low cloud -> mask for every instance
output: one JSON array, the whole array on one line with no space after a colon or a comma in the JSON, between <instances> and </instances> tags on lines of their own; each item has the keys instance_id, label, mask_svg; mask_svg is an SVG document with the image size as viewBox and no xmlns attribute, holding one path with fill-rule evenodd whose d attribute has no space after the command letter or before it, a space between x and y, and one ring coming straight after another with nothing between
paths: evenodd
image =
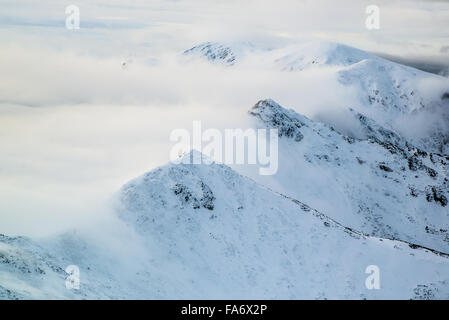
<instances>
[{"instance_id":1,"label":"low cloud","mask_svg":"<svg viewBox=\"0 0 449 320\"><path fill-rule=\"evenodd\" d=\"M381 29L375 33L367 31L364 26L366 3L347 1L336 6L326 1L249 1L222 1L210 6L210 1L137 1L132 7L120 0L110 1L78 1L81 11L81 29L75 32L64 29L65 5L46 1L36 4L32 1L6 1L2 3L0 65L2 84L0 88L0 233L15 234L44 235L106 217L110 214L109 201L112 194L126 181L169 160L169 132L176 128L190 129L193 120L201 120L205 127L228 128L248 126L246 113L259 99L270 98L309 117L337 123L341 130L350 133L356 130L340 110L356 103L352 89L339 84L332 69L288 73L264 67L257 68L249 62L242 62L238 68L225 68L202 62L184 63L178 53L205 40L249 40L262 47L269 48L316 38L340 41L368 50L380 50L394 54L406 51L419 51L422 55L446 50L436 29L447 30L447 3L430 4L424 9L414 1L403 2L411 7L403 12L404 4L381 1L382 18ZM106 17L122 17L127 19L103 19Z\"/></svg>"}]
</instances>

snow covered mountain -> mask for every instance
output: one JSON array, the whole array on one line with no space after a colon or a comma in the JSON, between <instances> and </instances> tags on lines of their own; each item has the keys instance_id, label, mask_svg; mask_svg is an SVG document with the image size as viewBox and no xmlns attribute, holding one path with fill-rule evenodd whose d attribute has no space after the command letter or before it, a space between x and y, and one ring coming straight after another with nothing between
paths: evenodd
<instances>
[{"instance_id":1,"label":"snow covered mountain","mask_svg":"<svg viewBox=\"0 0 449 320\"><path fill-rule=\"evenodd\" d=\"M254 59L253 66L294 73L313 68L332 68L341 86L351 86L357 95L356 104L346 105L347 122L352 123L353 134L344 131L335 123L314 121L269 99L260 101L251 109L235 116L249 118L252 128L277 128L279 135L278 172L272 176L261 176L253 165L227 166L219 163L192 165L171 163L153 170L125 184L117 194L114 215L105 223L92 227L95 231L75 230L43 239L35 239L0 235L0 299L50 298L55 299L187 299L233 298L238 299L300 299L449 299L449 153L447 79L394 63L357 49L334 43L314 42L309 44L273 50L258 50L247 44L206 43L185 51L183 55L188 59L202 59L228 67L239 68L239 61ZM80 290L68 290L65 286L67 265L77 265L80 270ZM379 266L381 290L367 290L365 269L371 265ZM416 134L407 129L407 121L416 126L423 116L433 124L432 130ZM199 152L193 151L184 157L206 157Z\"/></svg>"},{"instance_id":2,"label":"snow covered mountain","mask_svg":"<svg viewBox=\"0 0 449 320\"><path fill-rule=\"evenodd\" d=\"M294 45L272 51L268 53L272 58L277 67L281 70L286 71L300 71L311 67L322 66L348 66L367 59L377 60L381 58L366 52L340 43L325 41L312 41L307 43L299 45Z\"/></svg>"},{"instance_id":3,"label":"snow covered mountain","mask_svg":"<svg viewBox=\"0 0 449 320\"><path fill-rule=\"evenodd\" d=\"M394 132L379 125L374 121L354 111L351 113L366 138L356 139L341 134L328 125L315 122L290 110L286 110L271 100L264 100L257 103L250 112L250 116L255 117L254 126L260 128L278 128L280 137L278 172L272 176L261 176L252 171L240 169L257 181L282 193L303 201L347 226L378 237L403 240L449 253L449 182L448 177L449 157L424 151L414 146Z\"/></svg>"},{"instance_id":4,"label":"snow covered mountain","mask_svg":"<svg viewBox=\"0 0 449 320\"><path fill-rule=\"evenodd\" d=\"M237 43L238 42L230 43L206 42L188 49L183 52L183 56L192 59L203 59L211 62L220 64L226 66L232 66L245 56L250 52L254 50L254 46L247 42Z\"/></svg>"},{"instance_id":5,"label":"snow covered mountain","mask_svg":"<svg viewBox=\"0 0 449 320\"><path fill-rule=\"evenodd\" d=\"M374 119L381 125L392 130L398 130L409 140L426 151L449 155L449 101L444 99L445 92L449 90L449 82L447 78L431 74L409 67L398 64L382 59L370 59L364 60L338 71L338 76L340 83L355 87L360 103L354 109ZM423 131L419 128L425 125L428 129Z\"/></svg>"},{"instance_id":6,"label":"snow covered mountain","mask_svg":"<svg viewBox=\"0 0 449 320\"><path fill-rule=\"evenodd\" d=\"M3 298L254 298L307 298L316 299L349 298L401 298L406 299L449 298L449 259L447 255L411 244L368 236L345 226L297 200L274 192L237 173L225 165L213 163L209 165L182 164L171 164L158 168L126 184L119 193L121 204L118 215L137 233L146 254L124 255L101 250L99 244L72 232L56 238L38 241L2 236L0 240L0 272L1 294ZM81 271L81 290L67 290L64 285L66 275L64 269L69 262L78 264ZM365 285L367 267L375 263L381 271L381 290L368 290ZM132 249L137 243L125 242L123 246ZM192 152L187 157L202 157L198 152Z\"/></svg>"},{"instance_id":7,"label":"snow covered mountain","mask_svg":"<svg viewBox=\"0 0 449 320\"><path fill-rule=\"evenodd\" d=\"M163 256L158 261L169 262L171 272L200 288L210 288L209 292L220 292L217 297L298 298L357 298L392 297L403 288L403 298L415 297L415 289L436 285L444 296L449 288L444 286L446 280L444 276L433 277L432 272L421 272L418 278L407 264L412 260L415 267L428 259L422 266L426 268L433 268L440 276L449 266L447 255L440 256L427 250L413 250L409 244L366 236L341 224L295 199L278 194L238 174L225 165L214 163L210 165L170 164L150 172L126 184L120 193L124 207L120 216L131 225L150 243L160 249ZM364 287L365 268L374 261L389 274L386 278L384 292L371 292ZM200 153L194 152L186 156L201 157Z\"/></svg>"},{"instance_id":8,"label":"snow covered mountain","mask_svg":"<svg viewBox=\"0 0 449 320\"><path fill-rule=\"evenodd\" d=\"M411 142L415 145L429 152L449 155L449 86L449 79L390 61L364 51L343 44L326 41L314 41L299 45L293 45L283 48L268 50L258 50L240 43L227 44L213 43L205 43L188 50L183 54L199 56L213 63L218 63L237 68L236 61L250 62L253 67L271 70L298 72L315 68L330 68L334 71L340 85L353 88L356 103L347 107L373 119L382 126L390 130L398 131ZM328 123L332 125L338 129L338 124ZM233 52L239 52L238 56Z\"/></svg>"}]
</instances>

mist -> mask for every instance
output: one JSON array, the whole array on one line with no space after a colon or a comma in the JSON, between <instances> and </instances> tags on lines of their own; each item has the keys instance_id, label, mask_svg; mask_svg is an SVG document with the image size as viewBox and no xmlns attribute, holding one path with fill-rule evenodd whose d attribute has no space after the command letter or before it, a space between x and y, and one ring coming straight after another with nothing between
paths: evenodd
<instances>
[{"instance_id":1,"label":"mist","mask_svg":"<svg viewBox=\"0 0 449 320\"><path fill-rule=\"evenodd\" d=\"M201 120L204 128L249 128L247 112L259 99L270 98L310 116L324 108L337 107L336 103L350 96L350 91L340 88L331 70L297 73L287 73L269 69L265 70L244 64L238 68L227 68L198 61L185 65L177 54L156 65L150 65L137 61L130 62L124 70L120 60L95 58L42 50L16 47L2 51L1 68L9 74L8 84L0 89L3 100L0 111L1 182L0 210L2 214L1 232L11 234L45 234L84 223L84 219L93 219L104 210L92 209L98 206L104 209L112 193L130 179L169 161L170 131L179 128L191 129L193 120ZM16 88L28 88L23 92L18 92Z\"/></svg>"},{"instance_id":2,"label":"mist","mask_svg":"<svg viewBox=\"0 0 449 320\"><path fill-rule=\"evenodd\" d=\"M403 6L387 2L383 22L386 30L395 30L393 35L382 30L374 35L364 29L365 3L351 1L337 7L327 6L325 1L314 2L286 1L283 7L268 1L242 4L234 1L220 2L210 7L208 2L174 1L137 2L134 6L124 5L121 1L90 3L81 0L81 30L72 33L64 28L64 6L47 1L35 8L29 1L2 3L0 59L0 151L0 233L11 235L49 235L79 226L86 226L110 219L115 213L110 204L115 192L128 180L169 161L170 131L179 128L191 129L193 120L202 120L204 128L245 128L249 126L247 112L258 100L268 98L311 118L334 124L345 134L357 135L357 126L347 118L345 111L348 106L357 105L353 88L341 85L336 79L334 67L300 72L282 72L268 65L262 66L244 60L235 68L227 68L200 61L185 62L179 53L203 41L218 40L249 41L264 48L274 48L318 38L344 42L366 50L380 50L394 54L412 50L425 54L438 51L441 57L447 57L447 52L439 51L443 44L427 26L430 19L435 24L447 25L445 4L436 4L424 11L413 1L407 1L411 8L398 15ZM414 118L425 133L428 121ZM402 42L405 33L414 37ZM408 18L413 18L413 25L407 24Z\"/></svg>"}]
</instances>

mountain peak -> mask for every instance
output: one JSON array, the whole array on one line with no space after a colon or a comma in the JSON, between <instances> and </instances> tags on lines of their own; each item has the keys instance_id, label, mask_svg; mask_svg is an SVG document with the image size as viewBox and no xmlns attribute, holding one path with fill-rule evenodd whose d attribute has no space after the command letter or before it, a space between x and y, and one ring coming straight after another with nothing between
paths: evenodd
<instances>
[{"instance_id":1,"label":"mountain peak","mask_svg":"<svg viewBox=\"0 0 449 320\"><path fill-rule=\"evenodd\" d=\"M301 131L303 127L311 129L313 131L321 131L319 130L333 131L333 129L322 123L316 123L303 115L297 113L291 109L286 109L270 98L265 100L261 100L256 103L249 112L249 114L259 119L266 127L278 129L278 133L279 137L295 138L293 139L298 142L302 140L304 136Z\"/></svg>"},{"instance_id":2,"label":"mountain peak","mask_svg":"<svg viewBox=\"0 0 449 320\"><path fill-rule=\"evenodd\" d=\"M274 118L287 118L291 120L294 119L300 121L301 125L305 125L306 122L310 122L310 120L304 116L297 113L291 109L287 109L283 107L273 100L271 99L264 99L258 101L249 111L250 114L254 116L258 116L262 121L267 122L274 121ZM275 121L274 125L275 124L280 124Z\"/></svg>"},{"instance_id":3,"label":"mountain peak","mask_svg":"<svg viewBox=\"0 0 449 320\"><path fill-rule=\"evenodd\" d=\"M257 57L252 56L252 58L262 58L262 61L274 62L280 70L289 71L302 70L312 66L319 66L323 65L332 66L346 66L354 64L366 59L382 59L374 55L353 47L343 44L335 42L320 40L315 40L306 43L290 45L284 48L274 49L264 49L260 50L261 55ZM258 51L255 46L248 42L209 42L202 43L184 51L182 55L205 59L211 62L220 63L227 66L232 66L249 53Z\"/></svg>"},{"instance_id":4,"label":"mountain peak","mask_svg":"<svg viewBox=\"0 0 449 320\"><path fill-rule=\"evenodd\" d=\"M247 51L251 51L254 48L251 43L247 42L231 42L227 43L217 42L205 42L184 51L183 54L185 56L194 57L207 60L211 62L222 64L226 66L233 66L237 61L239 59L244 56Z\"/></svg>"},{"instance_id":5,"label":"mountain peak","mask_svg":"<svg viewBox=\"0 0 449 320\"><path fill-rule=\"evenodd\" d=\"M193 149L181 155L180 156L176 161L173 161L174 164L199 164L203 163L208 164L214 163L214 162L211 158L197 150Z\"/></svg>"}]
</instances>

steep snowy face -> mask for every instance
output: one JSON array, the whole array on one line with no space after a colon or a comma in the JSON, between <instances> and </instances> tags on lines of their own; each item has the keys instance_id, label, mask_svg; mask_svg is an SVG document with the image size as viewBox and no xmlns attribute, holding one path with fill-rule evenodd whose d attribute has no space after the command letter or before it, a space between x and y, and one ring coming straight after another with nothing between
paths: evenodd
<instances>
[{"instance_id":1,"label":"steep snowy face","mask_svg":"<svg viewBox=\"0 0 449 320\"><path fill-rule=\"evenodd\" d=\"M126 184L119 193L122 205L120 216L144 237L153 257L154 264L182 288L175 297L241 298L386 298L395 296L399 298L421 298L420 288L428 288L433 296L447 296L448 290L446 286L449 268L448 257L405 243L369 237L346 227L299 201L273 192L221 164L213 163L209 165L177 164L160 167ZM365 268L374 262L385 271L384 286L381 290L368 290L365 286Z\"/></svg>"},{"instance_id":2,"label":"steep snowy face","mask_svg":"<svg viewBox=\"0 0 449 320\"><path fill-rule=\"evenodd\" d=\"M249 112L255 119L254 127L277 128L279 133L279 160L278 171L274 176L264 177L243 168L235 168L248 174L255 180L280 192L301 200L347 226L378 237L403 240L449 253L449 183L448 179L449 157L426 152L414 146L396 133L381 126L371 119L352 110L352 115L366 138L356 139L342 135L331 127L321 123L317 123L290 110L286 110L271 100L265 100L257 103Z\"/></svg>"}]
</instances>

